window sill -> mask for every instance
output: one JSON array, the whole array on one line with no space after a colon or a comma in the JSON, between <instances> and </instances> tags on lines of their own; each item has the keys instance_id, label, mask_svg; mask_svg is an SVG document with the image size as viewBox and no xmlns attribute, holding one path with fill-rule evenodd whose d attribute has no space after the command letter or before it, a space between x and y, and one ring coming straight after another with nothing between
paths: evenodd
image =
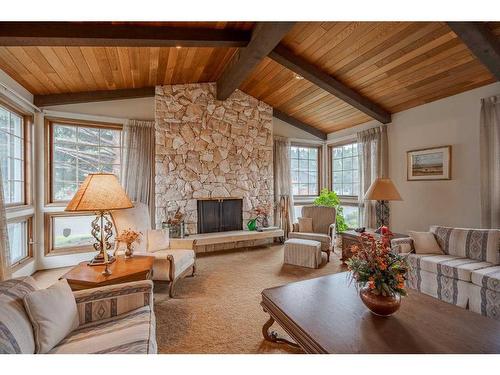
<instances>
[{"instance_id":1,"label":"window sill","mask_svg":"<svg viewBox=\"0 0 500 375\"><path fill-rule=\"evenodd\" d=\"M21 269L35 261L34 257L30 256L31 257L27 257L17 262L10 266L10 271L13 273Z\"/></svg>"}]
</instances>

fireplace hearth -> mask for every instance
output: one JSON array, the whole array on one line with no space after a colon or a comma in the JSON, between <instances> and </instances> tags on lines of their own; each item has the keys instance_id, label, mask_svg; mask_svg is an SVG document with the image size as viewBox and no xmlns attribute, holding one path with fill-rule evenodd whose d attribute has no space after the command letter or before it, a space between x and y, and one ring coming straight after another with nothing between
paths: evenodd
<instances>
[{"instance_id":1,"label":"fireplace hearth","mask_svg":"<svg viewBox=\"0 0 500 375\"><path fill-rule=\"evenodd\" d=\"M197 234L229 231L242 230L243 217L242 212L243 200L236 198L223 198L217 199L197 200L197 212L198 216L197 227Z\"/></svg>"}]
</instances>

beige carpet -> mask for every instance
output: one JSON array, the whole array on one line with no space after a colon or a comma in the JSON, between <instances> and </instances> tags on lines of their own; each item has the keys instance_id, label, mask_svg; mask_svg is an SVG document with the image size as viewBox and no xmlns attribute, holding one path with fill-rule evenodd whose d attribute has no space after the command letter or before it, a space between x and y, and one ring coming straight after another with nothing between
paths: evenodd
<instances>
[{"instance_id":1,"label":"beige carpet","mask_svg":"<svg viewBox=\"0 0 500 375\"><path fill-rule=\"evenodd\" d=\"M345 270L342 266L338 256L333 255L327 265L325 254L322 267L317 270L287 265L283 265L283 246L271 246L242 251L227 252L197 257L197 275L193 278L187 278L179 281L176 287L176 298L168 299L168 283L155 283L155 308L157 323L157 335L158 349L160 353L300 353L301 351L288 346L270 343L262 339L261 328L268 318L260 306L260 294L263 289L305 279L338 272ZM284 335L275 322L274 329Z\"/></svg>"}]
</instances>

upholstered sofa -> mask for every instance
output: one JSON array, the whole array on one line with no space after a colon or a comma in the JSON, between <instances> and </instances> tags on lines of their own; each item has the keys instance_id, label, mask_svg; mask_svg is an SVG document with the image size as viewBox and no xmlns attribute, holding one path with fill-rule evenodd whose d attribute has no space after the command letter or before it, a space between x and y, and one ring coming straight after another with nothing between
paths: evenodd
<instances>
[{"instance_id":1,"label":"upholstered sofa","mask_svg":"<svg viewBox=\"0 0 500 375\"><path fill-rule=\"evenodd\" d=\"M470 229L433 226L429 229L434 235L440 247L444 254L418 254L414 252L413 240L409 238L395 239L391 241L392 249L400 253L407 253L409 262L411 266L407 283L408 287L442 300L495 319L500 321L500 230L490 229Z\"/></svg>"},{"instance_id":2,"label":"upholstered sofa","mask_svg":"<svg viewBox=\"0 0 500 375\"><path fill-rule=\"evenodd\" d=\"M293 225L292 231L287 234L289 238L312 240L317 241L321 243L321 251L327 253L327 262L329 262L330 256L333 246L333 239L335 234L336 214L336 209L333 207L307 205L302 207L301 214L303 218L312 218L312 232L300 232L299 224L295 223Z\"/></svg>"},{"instance_id":3,"label":"upholstered sofa","mask_svg":"<svg viewBox=\"0 0 500 375\"><path fill-rule=\"evenodd\" d=\"M62 354L119 353L136 354L157 353L155 330L155 317L153 309L153 283L148 280L108 286L74 292L80 324L78 328L72 332L50 351L50 354ZM32 277L24 277L0 282L0 353L14 353L31 354L35 353L35 340L32 324L24 308L23 297L38 288L35 281Z\"/></svg>"},{"instance_id":4,"label":"upholstered sofa","mask_svg":"<svg viewBox=\"0 0 500 375\"><path fill-rule=\"evenodd\" d=\"M143 254L155 257L153 268L153 280L158 281L167 281L170 283L169 288L169 296L174 298L175 289L175 285L178 280L186 276L194 276L196 269L196 255L193 249L193 241L188 248L188 241L177 241L174 239L168 239L168 232L164 232L167 237L167 241L164 248L154 251L148 250L148 240L150 243L151 231L151 221L148 206L141 203L135 203L134 208L114 211L110 212L117 233L130 229L142 232L142 240L136 246L134 252L138 254Z\"/></svg>"}]
</instances>

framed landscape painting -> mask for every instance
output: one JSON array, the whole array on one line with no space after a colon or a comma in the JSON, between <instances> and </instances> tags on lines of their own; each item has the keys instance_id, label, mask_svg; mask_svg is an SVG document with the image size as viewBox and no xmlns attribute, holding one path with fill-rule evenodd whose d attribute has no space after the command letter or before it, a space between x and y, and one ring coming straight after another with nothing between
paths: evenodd
<instances>
[{"instance_id":1,"label":"framed landscape painting","mask_svg":"<svg viewBox=\"0 0 500 375\"><path fill-rule=\"evenodd\" d=\"M407 181L436 180L447 180L451 179L451 146L440 146L431 148L408 151L407 154Z\"/></svg>"}]
</instances>

